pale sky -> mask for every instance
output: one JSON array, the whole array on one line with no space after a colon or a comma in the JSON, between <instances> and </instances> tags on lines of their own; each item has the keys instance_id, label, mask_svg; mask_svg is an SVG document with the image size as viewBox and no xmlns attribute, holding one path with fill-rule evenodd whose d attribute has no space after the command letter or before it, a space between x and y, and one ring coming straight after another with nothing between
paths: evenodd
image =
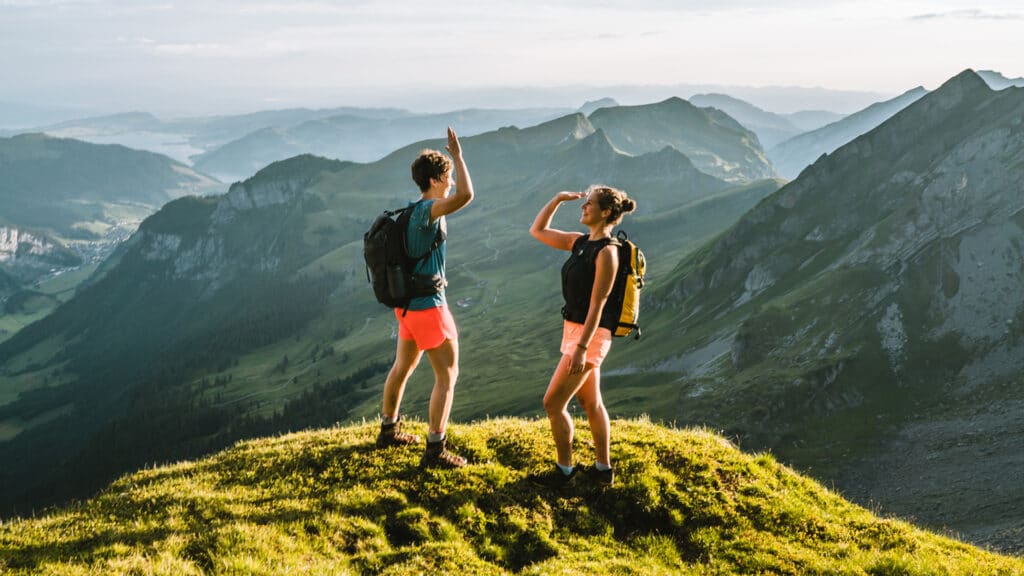
<instances>
[{"instance_id":1,"label":"pale sky","mask_svg":"<svg viewBox=\"0 0 1024 576\"><path fill-rule=\"evenodd\" d=\"M1016 0L951 1L657 0L527 0L520 2L489 0L304 1L250 0L0 0L0 102L200 114L235 106L250 109L296 106L397 105L417 110L417 95L474 88L651 85L796 86L872 92L892 96L919 85L931 89L966 68L997 70L1009 78L1024 76L1024 4Z\"/></svg>"}]
</instances>

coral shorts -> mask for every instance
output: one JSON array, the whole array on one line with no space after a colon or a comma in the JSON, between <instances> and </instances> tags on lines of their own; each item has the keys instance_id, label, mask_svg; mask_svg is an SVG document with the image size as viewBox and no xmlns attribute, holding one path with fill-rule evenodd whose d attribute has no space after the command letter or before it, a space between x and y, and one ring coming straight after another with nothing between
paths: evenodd
<instances>
[{"instance_id":1,"label":"coral shorts","mask_svg":"<svg viewBox=\"0 0 1024 576\"><path fill-rule=\"evenodd\" d=\"M598 327L589 343L586 353L586 362L599 368L611 347L612 336L610 330ZM571 355L576 351L584 325L564 320L563 329L563 337L560 349L563 355Z\"/></svg>"},{"instance_id":2,"label":"coral shorts","mask_svg":"<svg viewBox=\"0 0 1024 576\"><path fill-rule=\"evenodd\" d=\"M456 325L447 305L421 310L408 310L403 317L403 309L395 308L395 314L399 324L398 337L403 340L414 340L419 350L430 350L440 346L447 338L456 341L458 337Z\"/></svg>"}]
</instances>

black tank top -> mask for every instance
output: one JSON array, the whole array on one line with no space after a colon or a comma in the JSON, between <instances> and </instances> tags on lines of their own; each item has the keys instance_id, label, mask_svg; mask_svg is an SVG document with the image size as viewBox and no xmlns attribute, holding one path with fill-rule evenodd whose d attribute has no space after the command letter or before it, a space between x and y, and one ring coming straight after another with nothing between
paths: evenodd
<instances>
[{"instance_id":1,"label":"black tank top","mask_svg":"<svg viewBox=\"0 0 1024 576\"><path fill-rule=\"evenodd\" d=\"M581 324L585 323L590 303L596 272L596 258L598 253L613 241L611 238L603 238L592 242L587 235L583 235L574 242L570 256L561 269L562 291L565 304L562 309L562 315L565 320ZM607 314L603 310L598 326L612 330L617 327L618 319Z\"/></svg>"}]
</instances>

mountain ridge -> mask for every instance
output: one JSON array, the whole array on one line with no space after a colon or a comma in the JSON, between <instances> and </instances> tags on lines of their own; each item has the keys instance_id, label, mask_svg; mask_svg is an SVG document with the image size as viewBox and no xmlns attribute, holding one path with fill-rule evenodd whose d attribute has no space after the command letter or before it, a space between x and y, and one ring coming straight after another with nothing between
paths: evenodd
<instances>
[{"instance_id":1,"label":"mountain ridge","mask_svg":"<svg viewBox=\"0 0 1024 576\"><path fill-rule=\"evenodd\" d=\"M745 182L774 176L774 171L764 155L756 135L745 128L730 116L716 109L701 109L677 96L652 104L597 109L588 118L595 127L604 129L614 146L631 154L640 154L660 150L667 145L674 147L690 158L701 171L729 182Z\"/></svg>"},{"instance_id":2,"label":"mountain ridge","mask_svg":"<svg viewBox=\"0 0 1024 576\"><path fill-rule=\"evenodd\" d=\"M695 95L687 99L693 104L702 107L713 107L719 109L734 118L747 128L757 134L760 145L766 150L806 130L795 125L785 116L769 112L744 101L725 94L710 93Z\"/></svg>"},{"instance_id":3,"label":"mountain ridge","mask_svg":"<svg viewBox=\"0 0 1024 576\"><path fill-rule=\"evenodd\" d=\"M802 170L816 160L822 154L827 154L877 126L896 113L928 92L922 87L917 87L889 100L875 103L842 119L812 131L800 134L774 146L767 151L767 155L780 174L791 179L797 177Z\"/></svg>"}]
</instances>

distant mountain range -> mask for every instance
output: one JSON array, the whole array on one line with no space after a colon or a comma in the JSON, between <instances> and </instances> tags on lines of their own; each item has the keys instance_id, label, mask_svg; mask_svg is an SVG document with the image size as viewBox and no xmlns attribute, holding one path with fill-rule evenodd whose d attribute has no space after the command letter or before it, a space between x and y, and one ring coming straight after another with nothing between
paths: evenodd
<instances>
[{"instance_id":1,"label":"distant mountain range","mask_svg":"<svg viewBox=\"0 0 1024 576\"><path fill-rule=\"evenodd\" d=\"M376 160L398 147L443 131L448 126L457 126L463 134L472 135L503 126L532 126L568 112L563 110L542 109L524 110L467 110L442 114L409 116L400 118L378 119L338 116L307 122L289 128L265 128L192 159L200 170L228 179L249 174L271 162L302 153L362 162ZM745 181L767 177L773 174L756 142L744 143L750 150L736 148L737 140L733 134L715 137L714 133L744 131L742 127L724 115L702 125L709 116L686 110L690 105L679 99L671 99L658 105L631 108L649 111L656 116L655 125L638 127L643 141L635 141L615 121L616 110L623 109L610 100L589 103L594 112L589 116L596 127L604 129L615 147L632 154L651 152L669 144L685 153L703 172L732 181ZM653 129L665 126L659 137ZM624 113L631 118L636 114L630 111ZM759 166L751 171L746 168L755 164ZM691 137L693 129L701 132Z\"/></svg>"},{"instance_id":2,"label":"distant mountain range","mask_svg":"<svg viewBox=\"0 0 1024 576\"><path fill-rule=\"evenodd\" d=\"M749 103L724 94L700 94L687 98L689 102L700 107L714 107L724 112L738 121L745 127L757 134L761 146L766 150L785 140L804 132L816 129L843 118L842 114L825 111L806 111L789 114L777 114L763 110Z\"/></svg>"},{"instance_id":3,"label":"distant mountain range","mask_svg":"<svg viewBox=\"0 0 1024 576\"><path fill-rule=\"evenodd\" d=\"M163 120L144 112L132 112L39 125L31 131L103 144L116 143L167 155L226 181L244 179L269 163L303 153L363 162L379 159L395 148L436 133L437 125L455 124L463 135L471 135L510 125L526 127L569 113L567 108L466 109L434 114L415 113L395 108L342 108L273 110L233 116L194 117ZM713 106L734 117L758 135L761 147L767 149L783 139L839 119L842 114L825 111L802 111L786 114L774 114L731 96L713 94L695 96L700 106ZM586 101L579 110L588 116L597 109L621 106L614 98ZM781 90L777 93L796 97L807 92ZM6 130L6 135L18 134L18 130Z\"/></svg>"},{"instance_id":4,"label":"distant mountain range","mask_svg":"<svg viewBox=\"0 0 1024 576\"><path fill-rule=\"evenodd\" d=\"M52 136L78 139L100 144L118 144L168 155L181 162L191 163L190 157L219 147L257 131L273 127L287 127L337 116L352 116L368 119L391 119L412 116L408 111L391 108L364 108L341 107L325 109L308 109L304 108L273 110L237 115L183 118L163 120L145 112L131 112L69 120L58 123L38 126L30 130L0 130L0 135L13 135L27 132L44 133Z\"/></svg>"},{"instance_id":5,"label":"distant mountain range","mask_svg":"<svg viewBox=\"0 0 1024 576\"><path fill-rule=\"evenodd\" d=\"M21 130L33 127L51 124L73 118L87 116L91 114L85 110L64 106L51 106L22 102L2 100L0 104L0 135L4 135L4 130Z\"/></svg>"},{"instance_id":6,"label":"distant mountain range","mask_svg":"<svg viewBox=\"0 0 1024 576\"><path fill-rule=\"evenodd\" d=\"M76 140L55 138L39 134L27 134L8 138L0 138L0 206L7 221L25 227L50 230L61 235L73 236L77 233L74 224L91 219L97 203L139 203L158 207L173 198L202 191L217 183L189 167L157 154L129 149L119 145L96 145Z\"/></svg>"},{"instance_id":7,"label":"distant mountain range","mask_svg":"<svg viewBox=\"0 0 1024 576\"><path fill-rule=\"evenodd\" d=\"M369 117L346 114L317 118L294 124L277 124L256 130L192 158L195 167L226 180L242 179L273 162L306 153L332 158L362 162L378 160L392 151L409 143L425 139L445 130L449 126L457 127L461 135L472 135L511 125L527 127L567 114L572 110L554 109L483 110L477 109L438 114L424 115L407 114L391 117Z\"/></svg>"},{"instance_id":8,"label":"distant mountain range","mask_svg":"<svg viewBox=\"0 0 1024 576\"><path fill-rule=\"evenodd\" d=\"M1016 439L1024 430L1017 414L1024 368L1024 205L1024 90L1015 87L993 92L977 74L967 70L930 94L907 93L915 100L874 129L814 162L798 178L756 206L725 234L688 258L658 290L658 324L650 329L664 334L675 346L640 352L631 369L640 372L664 371L663 380L679 382L675 412L663 413L663 418L724 428L834 480L841 491L928 523L960 531L972 539L1014 549L1019 543L1024 485L1005 481L1020 460Z\"/></svg>"},{"instance_id":9,"label":"distant mountain range","mask_svg":"<svg viewBox=\"0 0 1024 576\"><path fill-rule=\"evenodd\" d=\"M455 125L462 135L471 135L510 125L529 126L567 114L573 110L555 108L500 110L468 109L439 114L417 114L393 108L361 108L343 107L327 109L289 109L230 116L161 120L147 113L135 112L74 120L37 128L33 131L60 137L80 139L97 143L118 143L165 154L225 181L244 179L270 163L304 153L363 162L377 160L400 146L426 138L449 125Z\"/></svg>"},{"instance_id":10,"label":"distant mountain range","mask_svg":"<svg viewBox=\"0 0 1024 576\"><path fill-rule=\"evenodd\" d=\"M709 84L665 84L637 86L626 85L534 87L511 87L468 89L462 88L425 91L416 94L415 107L425 110L446 110L479 106L479 102L485 102L490 106L502 108L537 107L562 107L566 104L593 100L597 95L613 99L620 103L632 104L659 101L672 97L688 98L696 94L721 93L746 101L762 109L781 114L786 114L808 110L827 110L842 114L848 114L887 97L884 93L864 91L847 91L813 87L781 86L748 86ZM389 98L385 101L401 106L411 106L412 98Z\"/></svg>"},{"instance_id":11,"label":"distant mountain range","mask_svg":"<svg viewBox=\"0 0 1024 576\"><path fill-rule=\"evenodd\" d=\"M994 90L1001 90L1008 87L1024 87L1024 77L1010 79L1006 77L998 72L989 70L981 70L976 73Z\"/></svg>"},{"instance_id":12,"label":"distant mountain range","mask_svg":"<svg viewBox=\"0 0 1024 576\"><path fill-rule=\"evenodd\" d=\"M338 111L328 115L348 114L364 108L383 107L399 110L414 110L422 115L462 109L493 108L505 109L532 108L576 109L579 103L606 97L630 104L659 101L674 96L686 98L700 93L726 93L766 110L782 114L811 110L829 110L845 115L885 98L886 94L864 91L848 91L786 86L751 86L694 84L665 85L558 86L552 87L439 88L434 90L359 91L351 90L328 96L315 96L307 85L287 100L295 102L318 102L305 105L307 109L328 106ZM241 97L231 97L222 90L217 90L217 106L210 106L198 99L192 101L164 100L181 96L158 93L142 99L137 92L135 102L117 110L92 107L83 93L77 93L79 105L69 108L66 95L48 94L53 100L42 98L23 100L8 94L0 104L0 130L36 128L80 118L102 116L128 109L158 110L157 115L166 118L229 117L233 110L259 110L267 105L261 96L248 89ZM330 103L339 101L358 103L347 111ZM105 90L102 100L109 101L109 90ZM301 121L285 123L293 125Z\"/></svg>"},{"instance_id":13,"label":"distant mountain range","mask_svg":"<svg viewBox=\"0 0 1024 576\"><path fill-rule=\"evenodd\" d=\"M585 102L578 111L583 114L588 116L596 110L600 108L615 107L620 105L618 102L611 98L604 98Z\"/></svg>"},{"instance_id":14,"label":"distant mountain range","mask_svg":"<svg viewBox=\"0 0 1024 576\"><path fill-rule=\"evenodd\" d=\"M801 134L768 149L767 155L780 175L792 179L821 155L829 153L874 128L928 92L919 86L893 99L877 103L837 121L812 131Z\"/></svg>"}]
</instances>

